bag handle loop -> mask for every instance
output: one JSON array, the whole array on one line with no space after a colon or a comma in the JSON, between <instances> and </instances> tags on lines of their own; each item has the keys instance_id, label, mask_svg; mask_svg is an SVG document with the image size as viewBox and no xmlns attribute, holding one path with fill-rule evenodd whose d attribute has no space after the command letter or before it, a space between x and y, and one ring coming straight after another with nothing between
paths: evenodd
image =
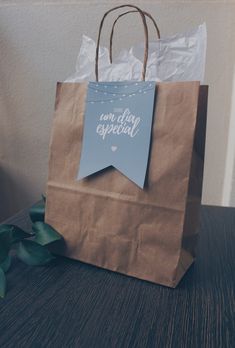
<instances>
[{"instance_id":1,"label":"bag handle loop","mask_svg":"<svg viewBox=\"0 0 235 348\"><path fill-rule=\"evenodd\" d=\"M114 29L118 20L125 15L130 13L134 13L139 12L136 10L132 10L125 12L119 15L114 22L111 31L110 37L109 54L110 62L112 65L112 53L113 41ZM148 12L144 11L142 11L146 17L147 16L151 20L156 30L157 34L157 38L160 39L160 31L158 26L155 20Z\"/></svg>"},{"instance_id":2,"label":"bag handle loop","mask_svg":"<svg viewBox=\"0 0 235 348\"><path fill-rule=\"evenodd\" d=\"M140 14L143 24L144 27L145 43L144 57L142 73L142 80L145 80L147 63L148 57L148 30L145 16L142 10L138 7L134 5L126 4L124 5L120 5L113 8L112 8L105 13L102 18L100 24L98 34L96 49L95 66L95 75L97 83L99 80L98 68L99 54L100 39L104 21L107 15L111 12L121 8L128 7L134 8Z\"/></svg>"}]
</instances>

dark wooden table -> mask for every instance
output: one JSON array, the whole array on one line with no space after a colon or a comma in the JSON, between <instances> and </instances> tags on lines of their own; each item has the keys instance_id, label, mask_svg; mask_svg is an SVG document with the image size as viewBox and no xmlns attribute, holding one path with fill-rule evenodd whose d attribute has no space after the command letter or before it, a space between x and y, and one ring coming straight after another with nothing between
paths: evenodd
<instances>
[{"instance_id":1,"label":"dark wooden table","mask_svg":"<svg viewBox=\"0 0 235 348\"><path fill-rule=\"evenodd\" d=\"M8 275L8 291L4 300L0 300L0 347L43 348L56 347L100 348L127 347L157 347L161 348L170 347L214 348L235 347L235 209L203 206L201 212L200 238L198 248L198 258L176 289L171 289L97 268L61 257L49 267L29 267L15 259ZM30 230L27 209L8 221Z\"/></svg>"}]
</instances>

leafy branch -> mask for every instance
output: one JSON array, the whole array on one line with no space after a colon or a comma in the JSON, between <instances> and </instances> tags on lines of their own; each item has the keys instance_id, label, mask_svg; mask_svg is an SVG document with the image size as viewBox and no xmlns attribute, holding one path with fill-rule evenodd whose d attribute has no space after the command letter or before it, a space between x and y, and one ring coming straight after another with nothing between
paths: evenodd
<instances>
[{"instance_id":1,"label":"leafy branch","mask_svg":"<svg viewBox=\"0 0 235 348\"><path fill-rule=\"evenodd\" d=\"M32 224L32 233L28 233L16 225L6 224L0 225L0 297L4 298L6 291L6 275L11 265L11 250L15 250L15 255L24 263L31 266L40 266L45 265L52 261L56 257L49 251L48 246L52 243L62 241L63 237L51 226L44 222L45 208L45 199L43 196L43 202L36 205L31 208L29 213Z\"/></svg>"}]
</instances>

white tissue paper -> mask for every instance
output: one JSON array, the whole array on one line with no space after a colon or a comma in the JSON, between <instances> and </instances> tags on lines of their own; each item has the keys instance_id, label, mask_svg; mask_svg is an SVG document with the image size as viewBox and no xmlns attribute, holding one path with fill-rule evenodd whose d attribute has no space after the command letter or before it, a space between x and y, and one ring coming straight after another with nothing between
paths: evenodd
<instances>
[{"instance_id":1,"label":"white tissue paper","mask_svg":"<svg viewBox=\"0 0 235 348\"><path fill-rule=\"evenodd\" d=\"M162 38L156 41L149 41L149 51L146 75L146 81L199 81L203 83L204 78L207 37L206 24L204 23L192 31L183 34L179 34L166 38ZM135 80L140 80L143 64L144 43L140 43L128 49L122 50L116 59L110 65L109 56L109 50L105 47L100 47L99 52L99 81L112 81ZM68 82L95 81L95 57L96 45L95 41L88 37L83 35L82 43L76 64L76 72L64 81Z\"/></svg>"}]
</instances>

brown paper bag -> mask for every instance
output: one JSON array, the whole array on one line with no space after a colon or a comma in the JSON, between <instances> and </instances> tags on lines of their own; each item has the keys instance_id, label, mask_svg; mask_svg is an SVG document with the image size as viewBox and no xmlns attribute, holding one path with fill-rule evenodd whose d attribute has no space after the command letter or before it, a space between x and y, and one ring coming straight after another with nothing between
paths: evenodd
<instances>
[{"instance_id":1,"label":"brown paper bag","mask_svg":"<svg viewBox=\"0 0 235 348\"><path fill-rule=\"evenodd\" d=\"M201 200L207 100L207 87L195 82L156 83L157 93L153 121L149 162L145 186L143 190L136 185L114 168L109 168L80 181L76 180L81 150L87 83L58 83L56 95L55 112L50 148L49 175L47 188L46 221L64 236L65 242L61 250L55 250L59 254L104 268L171 287L175 287L194 260L197 235L198 216Z\"/></svg>"}]
</instances>

